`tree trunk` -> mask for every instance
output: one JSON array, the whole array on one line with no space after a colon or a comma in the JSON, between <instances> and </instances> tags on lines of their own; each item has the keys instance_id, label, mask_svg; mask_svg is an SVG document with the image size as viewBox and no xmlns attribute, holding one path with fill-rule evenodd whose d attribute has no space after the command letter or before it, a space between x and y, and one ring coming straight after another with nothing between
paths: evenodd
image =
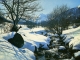
<instances>
[{"instance_id":1,"label":"tree trunk","mask_svg":"<svg viewBox=\"0 0 80 60\"><path fill-rule=\"evenodd\" d=\"M15 20L13 21L13 25L11 29L11 33L13 31L17 32L19 30Z\"/></svg>"},{"instance_id":2,"label":"tree trunk","mask_svg":"<svg viewBox=\"0 0 80 60\"><path fill-rule=\"evenodd\" d=\"M19 15L18 17L19 13L18 10L19 12L19 0L17 0L17 11L16 20L13 20L13 24L14 24L11 30L12 31L18 32L17 31L19 30L17 25L18 23Z\"/></svg>"}]
</instances>

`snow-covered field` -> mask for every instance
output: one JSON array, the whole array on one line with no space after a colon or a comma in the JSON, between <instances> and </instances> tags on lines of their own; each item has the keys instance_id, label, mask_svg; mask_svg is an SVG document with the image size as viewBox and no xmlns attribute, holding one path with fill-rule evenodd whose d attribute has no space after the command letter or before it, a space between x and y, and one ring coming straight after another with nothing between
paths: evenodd
<instances>
[{"instance_id":1,"label":"snow-covered field","mask_svg":"<svg viewBox=\"0 0 80 60\"><path fill-rule=\"evenodd\" d=\"M49 49L47 45L48 43L49 45L50 39L47 35L47 37L42 35L46 34L46 31L45 33L44 28L38 28L30 29L26 27L22 26L22 28L18 31L19 35L20 33L23 38L25 42L24 41L24 46L22 48L18 48L9 43L7 40L11 38L15 35L15 32L6 33L2 34L0 34L0 43L1 41L0 46L0 60L6 60L4 59L9 60L35 60L35 56L33 52L35 51L35 45L38 49L41 43L43 46L44 44L43 48L48 49ZM80 31L80 27L72 29L71 29L63 31L64 32L62 33L67 35L67 37L64 42L66 42L64 43L70 42L69 45L69 47L72 43L73 45L73 49L76 48L76 49L80 49L80 37L79 39Z\"/></svg>"},{"instance_id":2,"label":"snow-covered field","mask_svg":"<svg viewBox=\"0 0 80 60\"><path fill-rule=\"evenodd\" d=\"M24 41L24 46L22 48L18 48L9 43L7 40L11 38L15 35L15 32L6 33L4 34L0 34L0 43L1 41L0 46L0 60L35 60L35 56L33 52L34 52L35 48L35 45L38 49L40 44L44 45L43 48L50 49L47 47L47 43L48 45L50 41L50 38L44 36L39 34L34 33L30 33L37 30L37 31L44 30L40 28L40 29L35 28L37 29L32 29L32 30L25 27L24 27L20 29L18 33L21 34L21 35L23 38L25 42Z\"/></svg>"}]
</instances>

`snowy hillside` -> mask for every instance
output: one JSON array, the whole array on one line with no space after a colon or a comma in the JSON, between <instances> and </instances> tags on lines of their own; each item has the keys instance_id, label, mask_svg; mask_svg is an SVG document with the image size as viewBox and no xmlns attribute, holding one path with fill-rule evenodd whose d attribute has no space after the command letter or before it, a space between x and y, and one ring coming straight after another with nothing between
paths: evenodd
<instances>
[{"instance_id":1,"label":"snowy hillside","mask_svg":"<svg viewBox=\"0 0 80 60\"><path fill-rule=\"evenodd\" d=\"M0 43L1 41L0 46L0 60L6 60L4 59L9 60L35 60L35 56L33 52L34 52L35 48L35 45L38 49L41 43L43 46L44 44L43 48L48 49L49 49L47 46L48 43L49 45L50 39L49 38L39 34L34 33L30 33L33 31L30 29L28 29L24 27L25 28L21 28L18 33L21 34L21 35L23 38L25 42L24 41L24 46L22 48L18 48L9 43L7 40L11 38L15 35L15 32L6 33L4 34L0 34ZM35 30L35 29L34 28L34 30Z\"/></svg>"},{"instance_id":2,"label":"snowy hillside","mask_svg":"<svg viewBox=\"0 0 80 60\"><path fill-rule=\"evenodd\" d=\"M67 35L67 39L65 39L64 43L65 41L65 43L69 43L69 47L71 47L73 45L72 49L76 49L80 50L80 27L72 29L71 29L63 31L64 32L62 33Z\"/></svg>"}]
</instances>

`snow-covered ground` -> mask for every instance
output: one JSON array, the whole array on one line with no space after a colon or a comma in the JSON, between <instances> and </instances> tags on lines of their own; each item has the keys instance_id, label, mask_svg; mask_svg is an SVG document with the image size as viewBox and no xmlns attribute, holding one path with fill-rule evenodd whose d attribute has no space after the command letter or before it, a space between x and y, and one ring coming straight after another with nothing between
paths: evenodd
<instances>
[{"instance_id":1,"label":"snow-covered ground","mask_svg":"<svg viewBox=\"0 0 80 60\"><path fill-rule=\"evenodd\" d=\"M45 32L44 28L38 28L30 29L25 26L21 26L23 27L18 31L19 35L20 33L24 40L24 46L22 48L18 48L9 43L7 40L13 37L14 37L15 33L15 32L6 33L2 34L0 34L0 43L1 41L0 46L0 60L6 60L4 59L9 60L35 60L35 56L33 52L34 52L35 48L35 45L38 49L41 43L43 46L44 44L43 48L48 49L49 49L47 45L48 43L49 45L50 39L51 38L44 36L46 34L46 30ZM69 42L69 47L72 43L74 47L73 48L74 50L75 48L78 49L80 48L80 37L79 39L80 31L80 27L72 29L71 29L63 31L64 32L62 33L67 35L67 37L64 41L65 43Z\"/></svg>"},{"instance_id":2,"label":"snow-covered ground","mask_svg":"<svg viewBox=\"0 0 80 60\"><path fill-rule=\"evenodd\" d=\"M78 36L80 33L80 27L76 27L78 28L73 28L68 30L64 30L63 33L64 34L71 36Z\"/></svg>"},{"instance_id":3,"label":"snow-covered ground","mask_svg":"<svg viewBox=\"0 0 80 60\"><path fill-rule=\"evenodd\" d=\"M80 50L80 27L72 29L71 29L63 31L64 32L62 33L67 35L67 39L65 39L65 43L69 43L69 47L72 47L72 49L76 49ZM72 46L73 44L73 48Z\"/></svg>"},{"instance_id":4,"label":"snow-covered ground","mask_svg":"<svg viewBox=\"0 0 80 60\"><path fill-rule=\"evenodd\" d=\"M25 42L24 41L24 46L22 48L18 48L9 43L7 40L13 37L14 37L15 33L15 32L6 33L4 34L0 34L0 43L1 41L0 46L0 60L6 60L4 59L9 60L35 60L35 57L33 51L34 53L35 47L35 45L38 49L41 43L43 46L44 44L43 48L48 49L50 48L47 47L47 43L48 45L50 41L50 38L44 36L39 34L34 33L30 33L32 32L37 30L37 31L41 29L39 29L35 28L37 29L32 29L32 30L25 27L24 27L20 29L18 33L21 34L21 35L23 38Z\"/></svg>"}]
</instances>

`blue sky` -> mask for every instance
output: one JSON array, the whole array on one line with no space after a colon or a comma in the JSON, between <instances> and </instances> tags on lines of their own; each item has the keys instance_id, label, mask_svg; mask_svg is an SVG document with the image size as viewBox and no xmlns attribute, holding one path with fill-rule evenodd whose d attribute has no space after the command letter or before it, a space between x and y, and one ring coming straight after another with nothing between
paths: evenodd
<instances>
[{"instance_id":1,"label":"blue sky","mask_svg":"<svg viewBox=\"0 0 80 60\"><path fill-rule=\"evenodd\" d=\"M39 14L43 13L44 14L48 14L57 6L63 5L64 4L65 6L65 3L68 7L73 8L78 6L79 4L80 6L80 0L39 0L40 5L41 5L44 10L38 13Z\"/></svg>"},{"instance_id":2,"label":"blue sky","mask_svg":"<svg viewBox=\"0 0 80 60\"><path fill-rule=\"evenodd\" d=\"M65 3L68 7L73 8L78 6L79 4L80 6L80 0L38 0L40 5L40 7L41 5L44 10L40 12L36 13L39 14L43 14L41 13L45 14L49 14L51 11L52 13L52 11L56 6L65 5ZM1 6L0 5L0 7L1 7Z\"/></svg>"}]
</instances>

